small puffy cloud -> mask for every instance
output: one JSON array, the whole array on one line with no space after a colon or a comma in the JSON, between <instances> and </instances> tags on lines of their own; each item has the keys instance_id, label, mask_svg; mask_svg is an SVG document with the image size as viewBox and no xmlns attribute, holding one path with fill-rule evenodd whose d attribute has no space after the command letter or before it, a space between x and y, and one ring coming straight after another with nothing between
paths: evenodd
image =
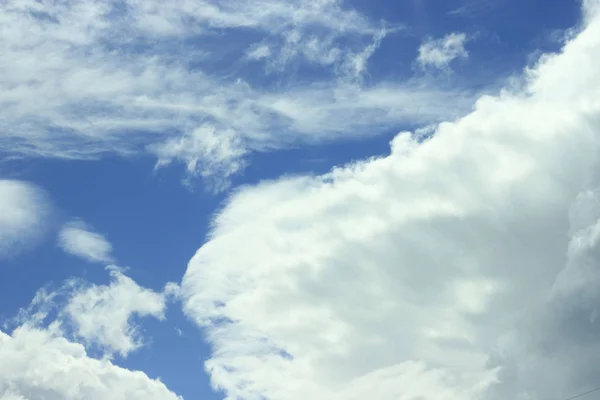
<instances>
[{"instance_id":1,"label":"small puffy cloud","mask_svg":"<svg viewBox=\"0 0 600 400\"><path fill-rule=\"evenodd\" d=\"M236 192L216 217L209 238L190 261L180 289L186 313L205 329L214 351L206 366L215 387L225 390L229 398L280 400L321 399L356 400L371 396L380 400L483 400L565 398L597 387L600 368L600 308L600 107L600 1L584 1L585 21L580 32L568 40L560 53L546 55L522 77L522 86L480 98L471 114L417 134L401 133L391 142L391 154L336 168L321 177L302 176L266 182Z\"/></svg>"},{"instance_id":2,"label":"small puffy cloud","mask_svg":"<svg viewBox=\"0 0 600 400\"><path fill-rule=\"evenodd\" d=\"M115 353L125 356L137 349L143 344L141 334L133 321L133 317L151 317L163 319L168 297L172 296L176 289L176 285L172 284L167 285L164 293L158 293L140 286L134 281L117 270L111 270L112 282L108 285L93 285L79 289L71 295L64 309L62 314L70 323L73 327L75 336L88 344L92 344L100 348L108 355Z\"/></svg>"},{"instance_id":3,"label":"small puffy cloud","mask_svg":"<svg viewBox=\"0 0 600 400\"><path fill-rule=\"evenodd\" d=\"M82 221L76 220L65 224L59 232L58 241L59 246L66 252L74 256L79 257L91 262L108 263L112 262L112 245L106 240L104 236L94 231Z\"/></svg>"},{"instance_id":4,"label":"small puffy cloud","mask_svg":"<svg viewBox=\"0 0 600 400\"><path fill-rule=\"evenodd\" d=\"M44 232L50 215L50 205L46 195L42 190L31 184L25 182L13 180L0 180L0 258L9 257L36 244Z\"/></svg>"},{"instance_id":5,"label":"small puffy cloud","mask_svg":"<svg viewBox=\"0 0 600 400\"><path fill-rule=\"evenodd\" d=\"M466 34L462 33L451 33L439 39L435 39L429 38L424 41L419 48L417 60L418 65L422 68L432 67L440 69L446 69L452 61L460 58L464 59L468 58L468 53L465 48L465 44L468 39Z\"/></svg>"}]
</instances>

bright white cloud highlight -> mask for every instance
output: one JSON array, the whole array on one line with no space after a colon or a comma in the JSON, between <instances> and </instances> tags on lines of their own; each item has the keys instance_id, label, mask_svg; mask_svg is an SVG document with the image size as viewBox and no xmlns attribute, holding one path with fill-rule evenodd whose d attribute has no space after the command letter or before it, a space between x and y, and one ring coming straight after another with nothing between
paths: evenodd
<instances>
[{"instance_id":1,"label":"bright white cloud highlight","mask_svg":"<svg viewBox=\"0 0 600 400\"><path fill-rule=\"evenodd\" d=\"M215 387L225 390L228 398L280 400L312 399L355 400L371 397L383 400L435 399L445 400L565 398L598 386L600 343L597 339L600 295L599 265L600 227L600 14L597 0L584 1L585 25L558 54L548 55L525 73L520 89L480 98L473 112L458 120L439 125L432 137L420 145L409 132L400 133L391 143L391 155L338 168L325 176L286 178L243 189L234 195L216 218L210 237L191 260L181 287L186 313L205 329L215 351L205 365Z\"/></svg>"},{"instance_id":2,"label":"bright white cloud highlight","mask_svg":"<svg viewBox=\"0 0 600 400\"><path fill-rule=\"evenodd\" d=\"M58 241L59 246L66 252L70 254L84 259L91 262L96 262L108 264L112 262L112 245L100 234L95 232L82 221L76 220L65 224L59 232Z\"/></svg>"},{"instance_id":3,"label":"bright white cloud highlight","mask_svg":"<svg viewBox=\"0 0 600 400\"><path fill-rule=\"evenodd\" d=\"M182 400L179 396L168 390L162 382L150 378L142 372L129 370L116 366L109 361L89 358L83 345L72 342L50 330L36 328L28 325L17 328L10 336L0 331L0 400L103 400L107 399L122 400Z\"/></svg>"},{"instance_id":4,"label":"bright white cloud highlight","mask_svg":"<svg viewBox=\"0 0 600 400\"><path fill-rule=\"evenodd\" d=\"M465 44L468 39L465 33L451 33L439 39L435 39L429 38L424 41L419 48L418 53L417 62L421 68L432 67L442 69L447 68L452 61L460 58L464 59L468 58L468 53L465 48Z\"/></svg>"},{"instance_id":5,"label":"bright white cloud highlight","mask_svg":"<svg viewBox=\"0 0 600 400\"><path fill-rule=\"evenodd\" d=\"M14 255L35 245L44 233L50 214L50 205L46 195L42 190L31 184L25 182L13 180L0 180L0 259Z\"/></svg>"}]
</instances>

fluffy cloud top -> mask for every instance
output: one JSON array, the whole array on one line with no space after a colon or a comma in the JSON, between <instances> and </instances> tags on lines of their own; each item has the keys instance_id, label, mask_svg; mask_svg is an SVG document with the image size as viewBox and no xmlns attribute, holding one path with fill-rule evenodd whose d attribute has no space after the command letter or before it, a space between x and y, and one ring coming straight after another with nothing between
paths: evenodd
<instances>
[{"instance_id":1,"label":"fluffy cloud top","mask_svg":"<svg viewBox=\"0 0 600 400\"><path fill-rule=\"evenodd\" d=\"M400 133L391 143L391 155L338 168L321 177L298 177L267 182L238 191L216 218L210 239L190 261L181 289L186 313L207 331L215 352L205 365L215 387L225 390L228 399L269 400L321 399L350 400L372 397L383 400L426 399L438 400L562 398L597 387L600 368L600 343L597 339L600 286L598 277L600 261L600 8L597 0L583 2L585 16L583 29L569 40L559 54L547 55L525 73L519 88L480 98L472 112L461 119L439 125L431 138L420 144L409 132Z\"/></svg>"},{"instance_id":2,"label":"fluffy cloud top","mask_svg":"<svg viewBox=\"0 0 600 400\"><path fill-rule=\"evenodd\" d=\"M91 262L98 262L107 264L112 262L112 245L101 234L94 232L82 221L77 220L66 224L60 231L58 241L60 247L66 252L73 255L87 260Z\"/></svg>"},{"instance_id":3,"label":"fluffy cloud top","mask_svg":"<svg viewBox=\"0 0 600 400\"><path fill-rule=\"evenodd\" d=\"M451 33L440 39L435 39L429 38L423 42L418 51L417 62L421 68L432 67L442 69L447 68L453 60L461 58L468 58L468 53L464 47L467 40L466 34L462 33Z\"/></svg>"},{"instance_id":4,"label":"fluffy cloud top","mask_svg":"<svg viewBox=\"0 0 600 400\"><path fill-rule=\"evenodd\" d=\"M107 399L122 400L182 400L179 396L168 390L162 382L150 378L142 372L128 370L117 366L106 360L99 360L88 357L84 347L50 331L22 325L10 335L0 332L0 400L103 400Z\"/></svg>"},{"instance_id":5,"label":"fluffy cloud top","mask_svg":"<svg viewBox=\"0 0 600 400\"><path fill-rule=\"evenodd\" d=\"M31 184L25 182L12 180L0 180L0 258L8 257L34 245L44 232L47 220L50 215L50 206L47 198L43 191Z\"/></svg>"}]
</instances>

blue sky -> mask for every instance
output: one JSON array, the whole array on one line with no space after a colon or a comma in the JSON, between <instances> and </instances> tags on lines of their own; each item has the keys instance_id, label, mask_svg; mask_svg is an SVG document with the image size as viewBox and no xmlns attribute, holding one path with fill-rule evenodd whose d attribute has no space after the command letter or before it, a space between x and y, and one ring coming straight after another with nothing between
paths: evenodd
<instances>
[{"instance_id":1,"label":"blue sky","mask_svg":"<svg viewBox=\"0 0 600 400\"><path fill-rule=\"evenodd\" d=\"M597 339L599 242L600 60L600 3L596 0L573 1L455 0L354 1L126 0L9 0L0 6L0 47L6 55L0 66L0 400L142 399L355 400L368 396L380 399L522 399L563 398L598 387L600 343Z\"/></svg>"}]
</instances>

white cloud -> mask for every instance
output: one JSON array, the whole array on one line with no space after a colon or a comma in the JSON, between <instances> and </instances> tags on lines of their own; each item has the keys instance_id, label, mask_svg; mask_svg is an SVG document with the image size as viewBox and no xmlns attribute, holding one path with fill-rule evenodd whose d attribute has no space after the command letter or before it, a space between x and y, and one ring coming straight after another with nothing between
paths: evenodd
<instances>
[{"instance_id":1,"label":"white cloud","mask_svg":"<svg viewBox=\"0 0 600 400\"><path fill-rule=\"evenodd\" d=\"M0 24L5 28L0 43L5 59L0 68L0 149L18 157L96 158L108 153L126 155L147 151L159 153L159 166L174 160L185 163L190 173L207 177L215 174L217 187L245 164L240 158L250 153L362 134L376 135L399 123L437 122L457 110L464 111L472 105L473 96L464 90L433 89L429 82L403 82L374 81L374 88L360 84L360 78L367 73L367 61L383 38L381 28L356 11L334 0L293 2L277 0L246 1L232 0L217 2L187 0L168 2L155 0L79 1L76 5L50 1L21 0L0 3ZM253 82L253 75L246 71L248 55L268 65L284 67L294 63L307 63L322 70L324 78L307 84L299 83L296 75L285 68L277 86L263 87ZM317 121L313 112L290 114L270 105L297 99L297 94L308 100L319 100L310 107L320 110ZM315 128L321 121L331 126L340 123L333 137ZM231 33L248 42L239 49L230 48L228 38ZM224 73L218 65L225 58L234 60ZM444 105L448 97L455 99L449 111ZM253 35L241 34L237 29L252 30ZM348 78L355 81L350 89L347 85Z\"/></svg>"},{"instance_id":2,"label":"white cloud","mask_svg":"<svg viewBox=\"0 0 600 400\"><path fill-rule=\"evenodd\" d=\"M247 57L251 60L259 60L267 58L271 55L271 51L268 45L260 43L252 46L247 53Z\"/></svg>"},{"instance_id":3,"label":"white cloud","mask_svg":"<svg viewBox=\"0 0 600 400\"><path fill-rule=\"evenodd\" d=\"M599 267L600 168L600 16L598 0L584 2L586 27L565 45L561 53L544 57L524 74L522 88L480 98L473 112L460 119L438 125L434 135L420 144L407 132L393 139L389 156L341 167L324 176L281 179L242 189L234 195L216 218L210 238L190 261L181 289L186 313L206 330L215 352L205 365L215 386L226 391L229 398L281 400L310 399L354 400L369 396L383 400L424 398L438 400L564 398L598 386L600 347L597 337L600 293Z\"/></svg>"},{"instance_id":4,"label":"white cloud","mask_svg":"<svg viewBox=\"0 0 600 400\"><path fill-rule=\"evenodd\" d=\"M466 0L463 5L459 7L448 12L448 14L453 16L468 17L472 17L487 13L491 11L495 8L499 6L501 2L497 0Z\"/></svg>"},{"instance_id":5,"label":"white cloud","mask_svg":"<svg viewBox=\"0 0 600 400\"><path fill-rule=\"evenodd\" d=\"M140 286L134 281L117 270L111 270L112 282L108 285L95 285L76 291L69 299L67 304L64 308L63 314L73 326L76 337L83 340L87 344L93 344L101 348L108 355L115 353L125 356L142 346L143 341L138 328L132 321L133 317L151 317L163 319L166 306L166 296L170 296L173 289L169 286L166 293L158 293Z\"/></svg>"},{"instance_id":6,"label":"white cloud","mask_svg":"<svg viewBox=\"0 0 600 400\"><path fill-rule=\"evenodd\" d=\"M463 110L469 109L474 99L474 94L466 90L450 92L423 85L419 82L410 80L402 84L389 84L373 86L367 89L362 89L352 84L342 84L334 89L328 86L315 85L284 94L265 95L260 99L261 103L284 119L292 131L298 131L307 133L305 141L311 143L347 138L350 131L353 137L369 137L389 126L406 123L427 124L431 121L437 121L441 118L452 119L460 115ZM272 147L288 144L298 143L298 138L292 135L282 135L276 138L265 138L263 144Z\"/></svg>"},{"instance_id":7,"label":"white cloud","mask_svg":"<svg viewBox=\"0 0 600 400\"><path fill-rule=\"evenodd\" d=\"M25 182L13 180L0 180L0 258L9 257L35 245L44 233L50 214L50 205L46 196L43 191L35 186Z\"/></svg>"},{"instance_id":8,"label":"white cloud","mask_svg":"<svg viewBox=\"0 0 600 400\"><path fill-rule=\"evenodd\" d=\"M423 68L432 67L443 69L447 68L453 60L461 58L463 59L468 58L468 53L465 49L465 44L468 39L465 33L451 33L439 39L427 38L421 45L418 51L417 63Z\"/></svg>"},{"instance_id":9,"label":"white cloud","mask_svg":"<svg viewBox=\"0 0 600 400\"><path fill-rule=\"evenodd\" d=\"M370 58L381 44L388 32L384 29L383 29L375 35L373 42L358 53L354 54L348 54L342 68L345 74L351 78L358 79L360 80L367 71L367 64Z\"/></svg>"},{"instance_id":10,"label":"white cloud","mask_svg":"<svg viewBox=\"0 0 600 400\"><path fill-rule=\"evenodd\" d=\"M20 310L15 318L11 319L5 326L27 325L42 329L49 326L54 332L93 349L104 358L111 359L117 354L124 358L146 344L144 333L140 327L139 320L145 317L152 317L163 321L168 302L179 300L179 285L169 282L161 293L142 287L123 273L119 267L109 265L107 269L111 277L111 283L104 285L91 284L81 279L72 278L57 290L40 289L28 307Z\"/></svg>"},{"instance_id":11,"label":"white cloud","mask_svg":"<svg viewBox=\"0 0 600 400\"><path fill-rule=\"evenodd\" d=\"M59 246L66 252L72 255L82 258L91 262L98 262L107 264L112 262L112 245L100 234L91 230L85 223L79 220L75 220L68 223L63 226L59 233L58 242Z\"/></svg>"},{"instance_id":12,"label":"white cloud","mask_svg":"<svg viewBox=\"0 0 600 400\"><path fill-rule=\"evenodd\" d=\"M210 182L216 191L228 186L227 178L243 169L244 165L242 158L248 151L239 137L231 130L219 132L214 126L206 124L181 137L170 139L163 143L150 146L150 150L158 156L157 168L177 160L181 161L186 164L188 172L193 176L198 174Z\"/></svg>"},{"instance_id":13,"label":"white cloud","mask_svg":"<svg viewBox=\"0 0 600 400\"><path fill-rule=\"evenodd\" d=\"M88 285L80 280L70 280L58 290L50 291L43 289L38 292L29 307L20 311L17 317L5 324L5 333L0 330L0 399L5 400L102 400L106 399L125 400L145 399L164 400L182 400L172 392L158 379L152 379L140 371L133 371L117 366L112 360L113 353L119 353L124 357L142 344L141 332L132 319L150 316L162 319L167 299L177 293L177 285L168 283L163 294L141 287L114 266L110 269L112 281L109 285ZM100 358L90 356L91 351Z\"/></svg>"},{"instance_id":14,"label":"white cloud","mask_svg":"<svg viewBox=\"0 0 600 400\"><path fill-rule=\"evenodd\" d=\"M134 1L126 2L131 7L137 12L131 17L136 25L151 35L157 35L166 32L172 35L178 35L183 31L206 28L254 28L273 33L280 33L287 32L290 27L321 27L335 33L343 33L350 32L360 34L369 34L374 31L369 20L354 10L345 8L339 0L330 0L316 1L303 0L291 3L277 0L260 0L250 3L233 0L222 1L217 4L207 1L184 0L176 3L169 3L154 1ZM157 31L155 25L159 20L162 26L171 25L174 29L165 29L161 32ZM194 23L186 24L184 19L192 18Z\"/></svg>"},{"instance_id":15,"label":"white cloud","mask_svg":"<svg viewBox=\"0 0 600 400\"><path fill-rule=\"evenodd\" d=\"M90 358L82 345L70 341L52 331L25 325L18 328L9 335L0 331L0 400L103 400L107 399L122 400L182 400L179 396L168 390L164 384L158 380L152 379L140 371L133 371L118 367L109 361Z\"/></svg>"}]
</instances>

